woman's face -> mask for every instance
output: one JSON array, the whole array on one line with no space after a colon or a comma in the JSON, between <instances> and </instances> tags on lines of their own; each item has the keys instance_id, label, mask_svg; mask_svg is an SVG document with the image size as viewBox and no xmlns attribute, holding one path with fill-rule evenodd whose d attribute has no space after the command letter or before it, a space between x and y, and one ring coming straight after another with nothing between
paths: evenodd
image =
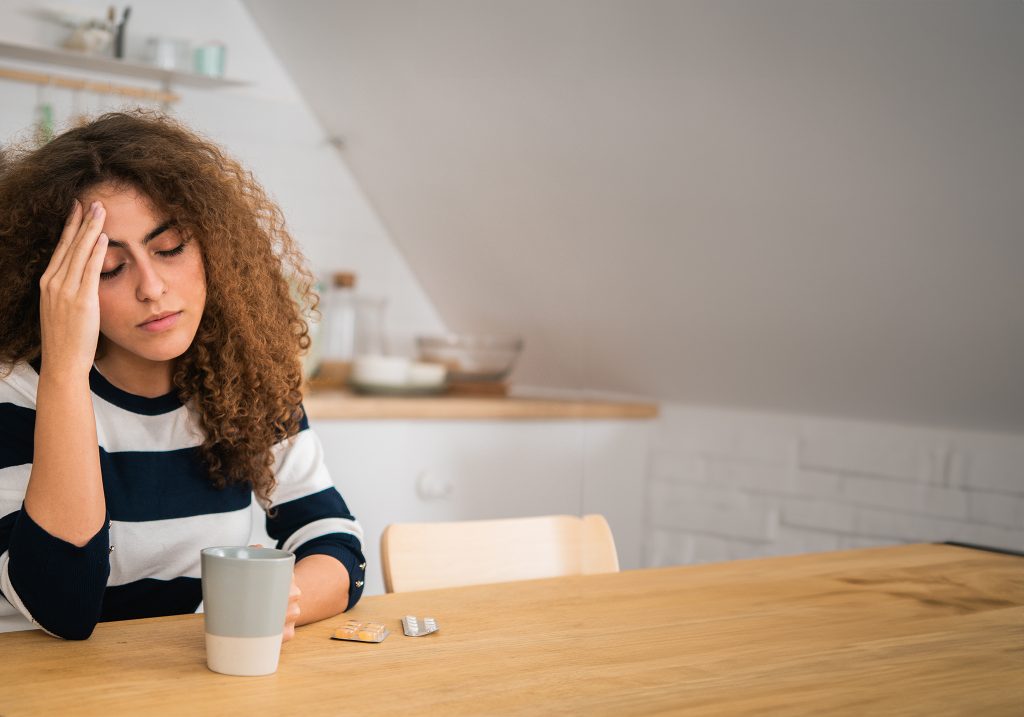
<instances>
[{"instance_id":1,"label":"woman's face","mask_svg":"<svg viewBox=\"0 0 1024 717\"><path fill-rule=\"evenodd\" d=\"M150 361L164 362L181 356L191 344L203 314L206 298L206 282L202 254L196 241L186 241L166 217L158 214L146 197L133 190L100 185L85 192L80 200L86 209L97 199L105 206L106 214L103 229L109 240L101 272L98 294L100 310L101 347L105 354L126 352Z\"/></svg>"}]
</instances>

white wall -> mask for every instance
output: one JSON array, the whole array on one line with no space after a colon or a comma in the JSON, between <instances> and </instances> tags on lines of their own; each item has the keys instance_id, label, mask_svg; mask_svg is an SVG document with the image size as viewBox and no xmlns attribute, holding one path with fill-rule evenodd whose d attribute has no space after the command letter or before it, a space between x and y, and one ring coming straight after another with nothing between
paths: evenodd
<instances>
[{"instance_id":1,"label":"white wall","mask_svg":"<svg viewBox=\"0 0 1024 717\"><path fill-rule=\"evenodd\" d=\"M324 132L241 3L235 0L162 2L143 0L133 3L126 52L129 59L143 57L146 37L158 35L185 39L197 43L216 39L227 43L227 76L252 83L242 89L204 90L174 87L183 96L174 113L194 127L223 145L251 169L284 209L291 231L302 246L314 270L327 274L340 267L357 271L362 289L390 297L389 324L397 350L409 350L414 333L441 331L443 323L334 148L327 144ZM36 16L49 3L0 0L0 40L53 47L69 32ZM0 80L0 141L5 142L24 133L34 120L34 108L42 92L37 86ZM83 73L70 69L0 59L0 66L156 88L155 84L131 78ZM44 91L57 110L58 123L66 122L76 102L72 92L55 88ZM78 108L93 112L120 107L120 99L82 94ZM97 15L105 14L106 2L68 2L61 5Z\"/></svg>"},{"instance_id":2,"label":"white wall","mask_svg":"<svg viewBox=\"0 0 1024 717\"><path fill-rule=\"evenodd\" d=\"M862 547L907 542L952 540L1024 551L1024 435L982 433L814 417L711 409L665 404L652 451L648 481L647 565L667 565Z\"/></svg>"},{"instance_id":3,"label":"white wall","mask_svg":"<svg viewBox=\"0 0 1024 717\"><path fill-rule=\"evenodd\" d=\"M458 330L514 331L528 336L519 377L535 384L616 390L681 402L1003 431L1024 431L1024 281L1021 119L1024 115L1024 3L1019 0L435 0L431 1L304 0L301 13L279 0L245 0L325 127L348 138L344 156L449 325Z\"/></svg>"}]
</instances>

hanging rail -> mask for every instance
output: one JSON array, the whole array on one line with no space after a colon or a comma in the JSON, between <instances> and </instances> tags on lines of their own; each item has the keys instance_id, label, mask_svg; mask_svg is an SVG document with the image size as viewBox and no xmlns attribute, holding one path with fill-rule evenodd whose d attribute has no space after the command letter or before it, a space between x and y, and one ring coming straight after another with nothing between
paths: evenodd
<instances>
[{"instance_id":1,"label":"hanging rail","mask_svg":"<svg viewBox=\"0 0 1024 717\"><path fill-rule=\"evenodd\" d=\"M0 67L0 79L5 79L41 85L56 86L73 90L84 90L101 94L118 95L168 104L180 100L180 95L164 90L152 90L138 87L86 80L58 75L32 72Z\"/></svg>"}]
</instances>

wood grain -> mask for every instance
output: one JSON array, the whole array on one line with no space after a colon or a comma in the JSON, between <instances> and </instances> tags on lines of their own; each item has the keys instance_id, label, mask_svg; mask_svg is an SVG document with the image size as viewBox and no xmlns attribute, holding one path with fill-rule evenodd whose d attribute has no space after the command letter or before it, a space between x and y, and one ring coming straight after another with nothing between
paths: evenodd
<instances>
[{"instance_id":1,"label":"wood grain","mask_svg":"<svg viewBox=\"0 0 1024 717\"><path fill-rule=\"evenodd\" d=\"M456 396L452 395L413 397L358 396L346 391L321 389L305 391L304 405L309 417L315 419L498 419L502 420L569 419L649 419L658 417L658 404L603 401L565 400L511 397Z\"/></svg>"},{"instance_id":2,"label":"wood grain","mask_svg":"<svg viewBox=\"0 0 1024 717\"><path fill-rule=\"evenodd\" d=\"M45 714L303 714L638 714L681 713L699 715L1024 715L1024 558L951 546L919 545L885 548L394 594L365 598L351 613L298 629L296 639L284 646L279 672L268 677L242 678L217 675L205 669L201 615L101 624L88 642L62 642L37 632L0 634L0 713L5 717ZM395 628L381 645L330 641L329 635L349 617L380 620ZM403 614L436 617L441 631L424 638L404 638L397 624Z\"/></svg>"}]
</instances>

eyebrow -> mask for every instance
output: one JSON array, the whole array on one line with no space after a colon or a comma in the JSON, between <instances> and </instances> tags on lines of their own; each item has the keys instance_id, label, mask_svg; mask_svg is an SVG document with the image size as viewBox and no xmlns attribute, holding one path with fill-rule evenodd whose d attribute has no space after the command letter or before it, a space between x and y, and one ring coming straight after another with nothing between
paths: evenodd
<instances>
[{"instance_id":1,"label":"eyebrow","mask_svg":"<svg viewBox=\"0 0 1024 717\"><path fill-rule=\"evenodd\" d=\"M145 235L142 241L142 245L145 246L162 233L176 224L173 220L169 220L158 226ZM121 241L112 239L108 237L108 247L125 248L125 243Z\"/></svg>"}]
</instances>

